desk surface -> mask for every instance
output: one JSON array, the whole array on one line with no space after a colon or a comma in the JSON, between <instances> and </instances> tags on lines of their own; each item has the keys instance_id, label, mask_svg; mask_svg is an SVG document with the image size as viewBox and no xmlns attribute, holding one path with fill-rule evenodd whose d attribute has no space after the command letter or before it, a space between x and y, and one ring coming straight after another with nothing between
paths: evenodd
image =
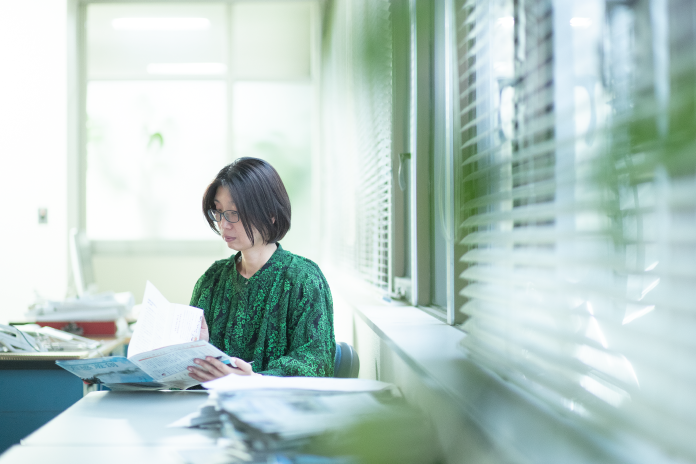
<instances>
[{"instance_id":1,"label":"desk surface","mask_svg":"<svg viewBox=\"0 0 696 464\"><path fill-rule=\"evenodd\" d=\"M0 464L23 464L37 462L48 462L58 464L68 464L97 461L101 464L171 464L185 464L179 452L184 450L195 453L216 451L217 431L171 427L167 425L195 411L206 402L208 396L206 391L182 391L178 392L92 392L23 440L22 445L14 446L0 456Z\"/></svg>"},{"instance_id":2,"label":"desk surface","mask_svg":"<svg viewBox=\"0 0 696 464\"><path fill-rule=\"evenodd\" d=\"M118 447L158 446L184 448L214 446L219 435L216 431L166 427L171 423L197 410L208 398L207 392L202 391L156 392L92 392L57 417L21 441L23 447L82 446Z\"/></svg>"},{"instance_id":3,"label":"desk surface","mask_svg":"<svg viewBox=\"0 0 696 464\"><path fill-rule=\"evenodd\" d=\"M114 464L186 464L185 460L180 456L177 449L169 447L135 446L14 446L0 457L0 464L21 464L34 463L67 464L83 463Z\"/></svg>"}]
</instances>

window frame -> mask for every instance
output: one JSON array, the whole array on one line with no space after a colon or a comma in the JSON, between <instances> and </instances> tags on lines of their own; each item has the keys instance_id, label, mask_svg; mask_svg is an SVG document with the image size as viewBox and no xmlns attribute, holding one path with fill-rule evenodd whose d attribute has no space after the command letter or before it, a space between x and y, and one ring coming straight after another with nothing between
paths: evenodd
<instances>
[{"instance_id":1,"label":"window frame","mask_svg":"<svg viewBox=\"0 0 696 464\"><path fill-rule=\"evenodd\" d=\"M454 0L438 0L436 4L425 0L410 0L408 5L409 19L410 68L409 91L409 177L408 195L405 202L409 221L407 234L399 230L400 221L395 221L395 235L402 234L408 236L409 259L403 276L409 280L410 293L405 297L412 305L418 307L450 325L454 325L463 321L463 316L457 311L462 301L457 291L457 275L456 255L457 229L454 198L458 191L454 167L455 162L454 143L457 127L455 114L458 109L454 97L456 90L454 47L454 19ZM432 228L436 210L435 201L436 188L441 189L436 193L444 202L441 228L448 237L440 237L444 242L444 259L437 263L433 263L432 242L435 233ZM434 266L443 266L446 280L444 297L445 307L436 306L433 302L433 288L431 280ZM444 185L434 185L432 167L436 155L438 163L442 163L445 172ZM399 162L395 153L395 179L398 179ZM400 294L396 289L402 282L394 281L395 293Z\"/></svg>"}]
</instances>

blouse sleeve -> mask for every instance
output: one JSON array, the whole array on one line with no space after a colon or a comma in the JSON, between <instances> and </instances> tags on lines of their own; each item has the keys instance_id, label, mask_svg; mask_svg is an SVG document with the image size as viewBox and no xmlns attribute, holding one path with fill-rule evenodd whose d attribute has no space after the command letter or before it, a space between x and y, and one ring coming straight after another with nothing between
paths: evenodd
<instances>
[{"instance_id":1,"label":"blouse sleeve","mask_svg":"<svg viewBox=\"0 0 696 464\"><path fill-rule=\"evenodd\" d=\"M201 298L202 288L207 279L205 274L200 277L194 287L190 301L189 305L191 306L198 307L200 298Z\"/></svg>"},{"instance_id":2,"label":"blouse sleeve","mask_svg":"<svg viewBox=\"0 0 696 464\"><path fill-rule=\"evenodd\" d=\"M287 376L305 376L332 377L334 373L334 358L336 348L333 321L333 305L329 287L321 272L317 270L319 274L310 275L302 282L287 291L288 316L288 348L285 355L270 362L266 370L258 373L266 375Z\"/></svg>"}]
</instances>

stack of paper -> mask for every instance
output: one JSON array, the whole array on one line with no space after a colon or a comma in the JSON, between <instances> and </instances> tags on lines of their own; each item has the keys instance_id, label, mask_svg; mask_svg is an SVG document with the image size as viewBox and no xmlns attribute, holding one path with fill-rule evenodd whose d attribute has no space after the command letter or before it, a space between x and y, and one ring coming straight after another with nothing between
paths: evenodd
<instances>
[{"instance_id":1,"label":"stack of paper","mask_svg":"<svg viewBox=\"0 0 696 464\"><path fill-rule=\"evenodd\" d=\"M112 321L124 316L134 307L134 298L131 292L114 293L108 292L95 295L88 295L78 298L72 298L61 301L46 300L33 305L26 315L29 320L42 322L43 321Z\"/></svg>"},{"instance_id":2,"label":"stack of paper","mask_svg":"<svg viewBox=\"0 0 696 464\"><path fill-rule=\"evenodd\" d=\"M242 429L270 447L272 442L293 440L310 437L338 427L344 427L366 415L384 413L384 406L376 400L372 393L386 391L391 397L393 385L373 380L299 377L247 376L229 375L220 379L205 383L204 387L214 392L213 398L217 400L217 408L230 414L237 429Z\"/></svg>"},{"instance_id":3,"label":"stack of paper","mask_svg":"<svg viewBox=\"0 0 696 464\"><path fill-rule=\"evenodd\" d=\"M211 392L210 401L198 411L171 425L220 429L223 436L224 451L205 458L219 462L280 462L290 464L311 463L341 464L365 462L412 464L425 464L437 461L436 443L423 415L414 408L408 406L393 385L372 380L352 379L290 377L250 377L230 375L204 384ZM419 449L411 449L411 444Z\"/></svg>"},{"instance_id":4,"label":"stack of paper","mask_svg":"<svg viewBox=\"0 0 696 464\"><path fill-rule=\"evenodd\" d=\"M256 391L271 390L281 390L285 391L292 390L335 393L340 392L346 393L367 392L374 392L384 390L390 390L394 388L393 384L367 379L339 378L297 377L249 376L229 375L224 377L204 383L203 386L211 392L221 393L235 393L250 390Z\"/></svg>"}]
</instances>

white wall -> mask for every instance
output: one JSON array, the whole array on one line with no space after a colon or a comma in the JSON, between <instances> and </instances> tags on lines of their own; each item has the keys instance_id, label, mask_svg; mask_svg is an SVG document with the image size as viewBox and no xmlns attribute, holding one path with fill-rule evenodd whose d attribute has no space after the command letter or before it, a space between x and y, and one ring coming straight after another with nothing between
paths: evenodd
<instances>
[{"instance_id":1,"label":"white wall","mask_svg":"<svg viewBox=\"0 0 696 464\"><path fill-rule=\"evenodd\" d=\"M128 291L133 292L136 303L142 303L143 295L146 281L151 281L164 296L172 303L189 304L194 286L198 280L211 265L217 260L227 258L232 254L232 250L215 254L185 255L107 255L93 255L93 262L95 278L98 285L99 290L109 290L117 292Z\"/></svg>"},{"instance_id":2,"label":"white wall","mask_svg":"<svg viewBox=\"0 0 696 464\"><path fill-rule=\"evenodd\" d=\"M21 317L36 291L48 297L61 298L65 296L67 280L67 150L66 14L67 8L66 0L0 0L0 218L0 322ZM41 206L48 208L48 224L38 225L38 210Z\"/></svg>"}]
</instances>

